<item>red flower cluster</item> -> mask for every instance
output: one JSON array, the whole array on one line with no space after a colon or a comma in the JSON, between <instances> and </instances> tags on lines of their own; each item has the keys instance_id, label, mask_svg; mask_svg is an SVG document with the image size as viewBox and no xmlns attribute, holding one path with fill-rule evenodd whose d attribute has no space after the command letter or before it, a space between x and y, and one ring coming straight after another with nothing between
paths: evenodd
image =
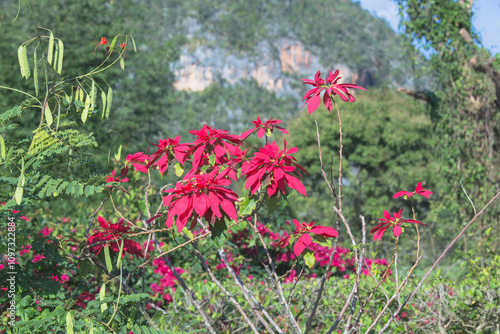
<instances>
[{"instance_id":1,"label":"red flower cluster","mask_svg":"<svg viewBox=\"0 0 500 334\"><path fill-rule=\"evenodd\" d=\"M402 229L401 225L405 223L414 223L423 225L427 226L427 225L416 220L406 219L402 219L402 214L403 208L398 213L394 212L392 218L388 211L384 210L384 218L378 219L382 222L370 231L370 233L375 235L373 236L374 240L380 240L386 231L388 229L392 227L394 236L397 237L402 233Z\"/></svg>"},{"instance_id":2,"label":"red flower cluster","mask_svg":"<svg viewBox=\"0 0 500 334\"><path fill-rule=\"evenodd\" d=\"M215 160L216 165L220 165L226 163L229 155L237 154L236 148L244 145L237 135L230 135L228 131L215 129L204 124L200 130L193 130L188 132L198 137L193 143L185 144L189 147L183 159L186 159L192 155L192 162L193 170L199 169L208 162L208 158L211 154L215 154L216 159Z\"/></svg>"},{"instance_id":3,"label":"red flower cluster","mask_svg":"<svg viewBox=\"0 0 500 334\"><path fill-rule=\"evenodd\" d=\"M419 182L414 192L402 191L400 191L393 195L394 198L397 198L403 196L411 197L416 194L420 195L428 199L431 194L433 194L433 192L424 189L421 182Z\"/></svg>"},{"instance_id":4,"label":"red flower cluster","mask_svg":"<svg viewBox=\"0 0 500 334\"><path fill-rule=\"evenodd\" d=\"M275 125L283 122L280 120L274 120L271 118L268 120L263 124L259 117L257 117L257 121L253 121L251 122L255 124L255 128L246 131L239 137L243 140L247 138L250 135L256 132L257 132L257 136L262 139L264 135L268 135L269 137L272 132L273 132L275 128L279 130L285 134L288 134L288 131L282 127Z\"/></svg>"},{"instance_id":5,"label":"red flower cluster","mask_svg":"<svg viewBox=\"0 0 500 334\"><path fill-rule=\"evenodd\" d=\"M291 239L298 238L294 246L294 252L296 256L299 256L305 249L310 247L313 243L312 239L309 233L322 236L326 238L338 237L338 232L331 227L321 226L314 226L316 222L304 223L306 222L300 223L297 220L293 219L293 222L296 227L296 229L293 236L289 235L284 239L279 242L276 246L283 248L287 246Z\"/></svg>"},{"instance_id":6,"label":"red flower cluster","mask_svg":"<svg viewBox=\"0 0 500 334\"><path fill-rule=\"evenodd\" d=\"M166 223L169 228L173 225L175 216L177 217L176 222L176 226L179 234L190 219L192 222L190 229L194 228L198 217L203 217L212 224L215 223L216 219L220 219L224 216L237 221L237 214L234 203L238 201L238 195L231 190L224 187L230 186L231 181L225 178L230 169L220 172L217 167L211 173L194 175L192 178L186 176L183 182L178 182L174 188L164 190L171 194L163 198L163 203L168 209L168 217ZM219 205L222 211L219 209Z\"/></svg>"},{"instance_id":7,"label":"red flower cluster","mask_svg":"<svg viewBox=\"0 0 500 334\"><path fill-rule=\"evenodd\" d=\"M173 139L169 138L163 140L159 139L159 144L152 144L158 147L157 151L151 155L150 161L148 163L145 167L147 170L152 165L157 165L159 169L160 173L164 173L168 167L170 162L175 158L183 165L185 157L184 155L189 147L187 144L180 144L180 140L181 136L180 135Z\"/></svg>"},{"instance_id":8,"label":"red flower cluster","mask_svg":"<svg viewBox=\"0 0 500 334\"><path fill-rule=\"evenodd\" d=\"M294 165L305 172L305 170L296 163L296 159L291 156L291 154L297 152L298 148L287 149L285 140L285 149L280 151L278 146L275 142L266 145L254 154L254 158L242 166L242 175L246 176L245 190L250 188L252 195L263 185L268 187L268 191L269 197L273 196L278 189L285 195L285 185L296 190L305 196L307 196L305 187L299 179L291 174L295 169Z\"/></svg>"},{"instance_id":9,"label":"red flower cluster","mask_svg":"<svg viewBox=\"0 0 500 334\"><path fill-rule=\"evenodd\" d=\"M348 88L353 88L367 90L352 83L341 84L337 82L342 78L338 77L339 71L337 70L334 74L331 70L326 79L326 83L321 77L320 71L317 72L314 80L306 79L302 79L303 84L311 84L314 88L310 89L304 96L305 101L304 105L308 104L309 115L318 108L321 102L321 95L322 91L325 91L323 97L323 102L326 108L332 113L333 105L332 99L336 94L345 102L355 102L354 96L348 92Z\"/></svg>"},{"instance_id":10,"label":"red flower cluster","mask_svg":"<svg viewBox=\"0 0 500 334\"><path fill-rule=\"evenodd\" d=\"M120 219L115 225L105 221L103 217L99 216L98 220L101 230L96 232L87 239L87 245L90 245L94 243L103 242L92 246L89 249L97 255L104 247L107 244L110 250L116 253L119 252L121 241L114 240L121 237L125 234L130 233L130 228L126 226L124 220ZM124 244L122 258L126 252L127 253L139 257L143 257L140 244L135 241L127 239L123 239Z\"/></svg>"}]
</instances>

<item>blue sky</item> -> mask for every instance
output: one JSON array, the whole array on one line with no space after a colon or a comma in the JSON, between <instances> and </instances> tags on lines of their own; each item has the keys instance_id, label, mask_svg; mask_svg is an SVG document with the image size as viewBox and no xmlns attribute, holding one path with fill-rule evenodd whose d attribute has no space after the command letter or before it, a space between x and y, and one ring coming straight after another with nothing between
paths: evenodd
<instances>
[{"instance_id":1,"label":"blue sky","mask_svg":"<svg viewBox=\"0 0 500 334\"><path fill-rule=\"evenodd\" d=\"M480 34L484 46L494 54L500 52L500 0L475 0L473 7L474 16L473 17L473 23L476 29ZM362 7L368 10L376 15L386 19L394 30L398 31L398 26L399 20L397 6L393 0L359 0Z\"/></svg>"}]
</instances>

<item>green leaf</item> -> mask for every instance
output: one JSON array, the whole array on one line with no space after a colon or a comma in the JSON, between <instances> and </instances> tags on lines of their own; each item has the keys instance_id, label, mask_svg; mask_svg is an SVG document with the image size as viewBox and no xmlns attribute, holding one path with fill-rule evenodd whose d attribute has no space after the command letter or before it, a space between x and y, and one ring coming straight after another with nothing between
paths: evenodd
<instances>
[{"instance_id":1,"label":"green leaf","mask_svg":"<svg viewBox=\"0 0 500 334\"><path fill-rule=\"evenodd\" d=\"M313 266L315 262L315 258L314 254L311 250L307 249L308 250L305 250L303 254L306 265L311 269Z\"/></svg>"},{"instance_id":2,"label":"green leaf","mask_svg":"<svg viewBox=\"0 0 500 334\"><path fill-rule=\"evenodd\" d=\"M137 53L137 50L135 41L133 37L134 36L130 36L130 38L131 38L134 51L135 52Z\"/></svg>"},{"instance_id":3,"label":"green leaf","mask_svg":"<svg viewBox=\"0 0 500 334\"><path fill-rule=\"evenodd\" d=\"M5 162L4 169L7 168L10 162L10 159L13 152L13 147L11 146L8 152L5 160L6 160Z\"/></svg>"},{"instance_id":4,"label":"green leaf","mask_svg":"<svg viewBox=\"0 0 500 334\"><path fill-rule=\"evenodd\" d=\"M189 239L193 239L193 233L186 227L184 227L182 231L182 233L189 237Z\"/></svg>"},{"instance_id":5,"label":"green leaf","mask_svg":"<svg viewBox=\"0 0 500 334\"><path fill-rule=\"evenodd\" d=\"M106 106L106 93L105 95L104 91L101 91L102 104L101 109L102 107L102 118L103 120L105 116Z\"/></svg>"},{"instance_id":6,"label":"green leaf","mask_svg":"<svg viewBox=\"0 0 500 334\"><path fill-rule=\"evenodd\" d=\"M248 197L247 197L243 199L240 199L239 210L239 216L242 217L248 215L250 215L256 207L256 203L255 199L251 199Z\"/></svg>"},{"instance_id":7,"label":"green leaf","mask_svg":"<svg viewBox=\"0 0 500 334\"><path fill-rule=\"evenodd\" d=\"M44 107L44 112L46 120L48 126L51 126L53 122L53 119L51 111L48 103L46 103Z\"/></svg>"},{"instance_id":8,"label":"green leaf","mask_svg":"<svg viewBox=\"0 0 500 334\"><path fill-rule=\"evenodd\" d=\"M211 166L215 166L216 155L215 154L211 154L209 157L209 163Z\"/></svg>"},{"instance_id":9,"label":"green leaf","mask_svg":"<svg viewBox=\"0 0 500 334\"><path fill-rule=\"evenodd\" d=\"M53 57L54 41L54 37L52 32L50 32L49 43L48 48L47 59L48 63L52 65Z\"/></svg>"},{"instance_id":10,"label":"green leaf","mask_svg":"<svg viewBox=\"0 0 500 334\"><path fill-rule=\"evenodd\" d=\"M39 95L38 76L38 72L37 61L38 63L36 48L34 51L34 66L33 75L35 91L35 96L37 96Z\"/></svg>"},{"instance_id":11,"label":"green leaf","mask_svg":"<svg viewBox=\"0 0 500 334\"><path fill-rule=\"evenodd\" d=\"M26 45L21 45L18 50L18 57L21 69L21 73L24 78L28 79L30 75L30 69L28 61Z\"/></svg>"},{"instance_id":12,"label":"green leaf","mask_svg":"<svg viewBox=\"0 0 500 334\"><path fill-rule=\"evenodd\" d=\"M87 119L88 113L90 106L90 97L87 93L84 106L84 109L82 113L81 119L83 123L85 123Z\"/></svg>"},{"instance_id":13,"label":"green leaf","mask_svg":"<svg viewBox=\"0 0 500 334\"><path fill-rule=\"evenodd\" d=\"M96 99L95 81L93 80L92 79L91 94L90 96L91 100L91 107L90 109L92 113L94 112Z\"/></svg>"},{"instance_id":14,"label":"green leaf","mask_svg":"<svg viewBox=\"0 0 500 334\"><path fill-rule=\"evenodd\" d=\"M228 227L223 219L220 220L217 220L214 224L209 226L209 228L211 232L211 239L218 249L222 249L223 245L227 238L226 238L224 233Z\"/></svg>"},{"instance_id":15,"label":"green leaf","mask_svg":"<svg viewBox=\"0 0 500 334\"><path fill-rule=\"evenodd\" d=\"M99 296L101 301L104 300L105 296L106 286L105 288L105 283L103 283L99 292ZM103 303L99 306L101 307L101 311L102 313L107 309L108 309L107 303Z\"/></svg>"},{"instance_id":16,"label":"green leaf","mask_svg":"<svg viewBox=\"0 0 500 334\"><path fill-rule=\"evenodd\" d=\"M113 95L113 91L111 87L109 87L108 90L107 98L106 113L106 118L108 119L109 117L112 103Z\"/></svg>"},{"instance_id":17,"label":"green leaf","mask_svg":"<svg viewBox=\"0 0 500 334\"><path fill-rule=\"evenodd\" d=\"M73 319L71 315L71 311L69 311L66 316L66 326L67 334L74 334L74 328Z\"/></svg>"},{"instance_id":18,"label":"green leaf","mask_svg":"<svg viewBox=\"0 0 500 334\"><path fill-rule=\"evenodd\" d=\"M1 158L5 160L6 158L6 152L5 143L3 138L0 134L0 154Z\"/></svg>"},{"instance_id":19,"label":"green leaf","mask_svg":"<svg viewBox=\"0 0 500 334\"><path fill-rule=\"evenodd\" d=\"M184 169L182 168L180 163L178 163L174 165L175 174L178 178L179 177L184 173Z\"/></svg>"},{"instance_id":20,"label":"green leaf","mask_svg":"<svg viewBox=\"0 0 500 334\"><path fill-rule=\"evenodd\" d=\"M110 54L112 53L117 40L118 36L115 36L112 41L110 45L110 47L108 51L109 55Z\"/></svg>"},{"instance_id":21,"label":"green leaf","mask_svg":"<svg viewBox=\"0 0 500 334\"><path fill-rule=\"evenodd\" d=\"M20 205L23 197L23 187L21 186L17 186L14 195L14 199L18 205Z\"/></svg>"},{"instance_id":22,"label":"green leaf","mask_svg":"<svg viewBox=\"0 0 500 334\"><path fill-rule=\"evenodd\" d=\"M57 71L61 76L63 62L64 46L62 40L59 39L58 42L58 54L57 67Z\"/></svg>"},{"instance_id":23,"label":"green leaf","mask_svg":"<svg viewBox=\"0 0 500 334\"><path fill-rule=\"evenodd\" d=\"M120 61L120 66L123 71L125 67L125 63L123 58L121 58Z\"/></svg>"},{"instance_id":24,"label":"green leaf","mask_svg":"<svg viewBox=\"0 0 500 334\"><path fill-rule=\"evenodd\" d=\"M120 268L122 260L122 256L124 245L124 240L121 240L121 242L118 255L117 262L117 268Z\"/></svg>"},{"instance_id":25,"label":"green leaf","mask_svg":"<svg viewBox=\"0 0 500 334\"><path fill-rule=\"evenodd\" d=\"M117 161L119 162L121 157L121 153L122 145L120 145L117 152L114 156Z\"/></svg>"},{"instance_id":26,"label":"green leaf","mask_svg":"<svg viewBox=\"0 0 500 334\"><path fill-rule=\"evenodd\" d=\"M105 261L108 272L111 272L113 268L111 259L108 245L107 244L104 248Z\"/></svg>"}]
</instances>

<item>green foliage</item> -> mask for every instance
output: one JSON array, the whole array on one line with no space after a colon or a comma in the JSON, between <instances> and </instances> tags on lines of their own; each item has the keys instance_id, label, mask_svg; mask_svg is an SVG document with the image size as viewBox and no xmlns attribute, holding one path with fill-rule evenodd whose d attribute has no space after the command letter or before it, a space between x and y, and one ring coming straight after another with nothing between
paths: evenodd
<instances>
[{"instance_id":1,"label":"green foliage","mask_svg":"<svg viewBox=\"0 0 500 334\"><path fill-rule=\"evenodd\" d=\"M479 36L472 24L472 1L456 1L452 0L440 1L399 0L400 10L403 18L402 25L406 39L407 49L414 50L413 44L428 50L430 70L436 79L436 83L426 88L428 95L433 96L432 113L436 134L439 139L437 143L441 177L436 185L443 202L432 207L432 219L447 222L453 233L442 231L440 236L449 237L462 228L462 222L471 219L474 215L474 208L469 203L459 184L462 179L468 195L478 208L487 203L497 190L489 186L500 181L497 138L500 121L496 91L500 84L495 78L495 60L487 50L482 47ZM497 235L500 231L500 210L496 207L489 210L489 216L480 220L475 230L470 233L476 242L480 242L482 232L491 226Z\"/></svg>"}]
</instances>

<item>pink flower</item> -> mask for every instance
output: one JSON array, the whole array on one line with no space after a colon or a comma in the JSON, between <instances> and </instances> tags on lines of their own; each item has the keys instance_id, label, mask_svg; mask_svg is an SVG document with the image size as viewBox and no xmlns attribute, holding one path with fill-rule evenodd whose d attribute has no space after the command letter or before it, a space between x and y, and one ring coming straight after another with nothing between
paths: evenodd
<instances>
[{"instance_id":1,"label":"pink flower","mask_svg":"<svg viewBox=\"0 0 500 334\"><path fill-rule=\"evenodd\" d=\"M402 232L401 225L405 223L414 223L423 225L427 226L427 225L418 221L409 219L402 219L401 217L403 209L398 212L394 212L392 218L388 211L384 210L384 218L378 219L382 222L370 231L370 234L374 234L374 240L380 240L384 234L386 230L392 227L394 236L399 237Z\"/></svg>"},{"instance_id":2,"label":"pink flower","mask_svg":"<svg viewBox=\"0 0 500 334\"><path fill-rule=\"evenodd\" d=\"M128 165L130 164L135 168L135 172L139 171L143 173L147 173L147 168L146 166L147 162L150 158L150 157L142 152L138 152L132 155L131 154L127 155L125 165L125 167L128 171Z\"/></svg>"},{"instance_id":3,"label":"pink flower","mask_svg":"<svg viewBox=\"0 0 500 334\"><path fill-rule=\"evenodd\" d=\"M305 196L307 196L305 187L299 179L291 174L297 167L305 172L305 170L296 163L296 159L291 156L291 154L297 152L298 148L287 149L285 140L285 149L280 151L278 146L275 142L266 145L254 154L254 158L242 166L241 172L246 178L245 189L250 188L251 194L254 194L262 185L267 187L269 197L273 196L278 190L285 194L285 185L296 190ZM300 173L298 173L301 178L302 176Z\"/></svg>"},{"instance_id":4,"label":"pink flower","mask_svg":"<svg viewBox=\"0 0 500 334\"><path fill-rule=\"evenodd\" d=\"M317 72L314 80L302 79L303 84L311 84L314 88L310 89L304 96L305 101L304 105L308 104L309 115L318 108L321 102L321 92L325 90L323 97L323 102L326 108L332 113L333 104L332 100L335 95L337 95L345 102L355 102L355 97L348 92L348 88L353 88L366 90L366 89L350 83L342 84L337 83L341 77L338 77L339 71L337 70L334 74L331 70L326 80L326 82L320 78L320 71Z\"/></svg>"},{"instance_id":5,"label":"pink flower","mask_svg":"<svg viewBox=\"0 0 500 334\"><path fill-rule=\"evenodd\" d=\"M220 172L217 167L211 173L195 175L192 178L187 175L182 182L178 182L174 188L164 190L170 194L163 198L163 204L169 209L166 224L169 229L172 226L176 215L176 226L179 234L189 221L192 222L190 229L194 228L198 217L204 217L210 224L214 224L216 219L220 219L225 216L233 220L237 220L237 214L234 203L238 202L238 195L226 187L230 185L231 181L225 178L230 169Z\"/></svg>"},{"instance_id":6,"label":"pink flower","mask_svg":"<svg viewBox=\"0 0 500 334\"><path fill-rule=\"evenodd\" d=\"M284 239L279 242L276 246L283 248L287 246L291 240L298 238L294 246L294 252L296 256L299 256L305 249L310 247L311 245L315 244L312 239L309 233L325 237L326 238L338 237L338 233L335 229L331 227L321 226L314 226L316 222L304 223L306 222L300 223L297 220L293 219L293 222L296 227L296 229L293 236L289 235Z\"/></svg>"},{"instance_id":7,"label":"pink flower","mask_svg":"<svg viewBox=\"0 0 500 334\"><path fill-rule=\"evenodd\" d=\"M46 225L42 230L37 233L41 233L44 237L46 237L52 233L54 229L55 228L51 228L49 229Z\"/></svg>"},{"instance_id":8,"label":"pink flower","mask_svg":"<svg viewBox=\"0 0 500 334\"><path fill-rule=\"evenodd\" d=\"M239 137L243 140L247 138L250 135L256 132L257 132L257 136L262 139L264 135L268 135L269 137L272 132L273 132L275 128L279 130L285 134L289 134L287 130L281 127L276 125L282 122L281 120L274 120L271 118L268 120L263 124L259 117L257 117L257 121L253 121L251 122L255 124L255 128L246 131Z\"/></svg>"},{"instance_id":9,"label":"pink flower","mask_svg":"<svg viewBox=\"0 0 500 334\"><path fill-rule=\"evenodd\" d=\"M69 223L71 220L71 218L69 218L63 217L62 219L62 223Z\"/></svg>"},{"instance_id":10,"label":"pink flower","mask_svg":"<svg viewBox=\"0 0 500 334\"><path fill-rule=\"evenodd\" d=\"M411 197L415 194L416 194L420 195L428 199L431 194L433 194L433 192L424 189L421 182L419 182L414 192L402 191L400 191L393 195L394 198L397 198L406 195L407 197Z\"/></svg>"},{"instance_id":11,"label":"pink flower","mask_svg":"<svg viewBox=\"0 0 500 334\"><path fill-rule=\"evenodd\" d=\"M149 168L153 164L158 166L160 173L164 173L172 160L176 159L182 164L184 164L185 154L189 147L189 144L180 144L180 140L181 136L180 135L173 139L169 138L163 140L159 139L159 144L152 144L158 147L157 151L151 155L151 159L145 168Z\"/></svg>"},{"instance_id":12,"label":"pink flower","mask_svg":"<svg viewBox=\"0 0 500 334\"><path fill-rule=\"evenodd\" d=\"M45 258L46 258L45 256L37 254L37 255L34 256L32 260L33 263L36 263L40 261Z\"/></svg>"}]
</instances>

